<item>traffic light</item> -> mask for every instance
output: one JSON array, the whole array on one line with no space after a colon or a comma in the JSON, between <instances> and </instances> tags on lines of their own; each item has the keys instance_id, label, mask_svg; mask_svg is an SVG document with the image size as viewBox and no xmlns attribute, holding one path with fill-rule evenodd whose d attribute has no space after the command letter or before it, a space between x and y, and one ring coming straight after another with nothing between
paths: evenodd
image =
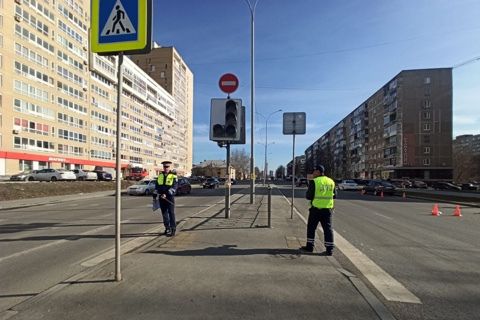
<instances>
[{"instance_id":1,"label":"traffic light","mask_svg":"<svg viewBox=\"0 0 480 320\"><path fill-rule=\"evenodd\" d=\"M239 99L212 99L211 104L210 133L210 140L215 141L220 141L233 143L241 141L242 123L242 101Z\"/></svg>"},{"instance_id":2,"label":"traffic light","mask_svg":"<svg viewBox=\"0 0 480 320\"><path fill-rule=\"evenodd\" d=\"M234 100L228 99L225 105L225 137L231 140L236 140L240 129L239 126L239 107Z\"/></svg>"}]
</instances>

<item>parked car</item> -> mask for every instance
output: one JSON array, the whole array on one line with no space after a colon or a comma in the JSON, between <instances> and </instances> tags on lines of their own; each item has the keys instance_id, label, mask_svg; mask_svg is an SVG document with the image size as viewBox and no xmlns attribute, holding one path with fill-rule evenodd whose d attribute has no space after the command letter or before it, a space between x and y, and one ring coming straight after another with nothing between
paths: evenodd
<instances>
[{"instance_id":1,"label":"parked car","mask_svg":"<svg viewBox=\"0 0 480 320\"><path fill-rule=\"evenodd\" d=\"M394 194L396 190L395 186L390 183L386 181L378 180L371 180L368 185L364 186L364 190L366 194L370 193L374 195L379 195L383 192L384 196L388 194L392 195Z\"/></svg>"},{"instance_id":2,"label":"parked car","mask_svg":"<svg viewBox=\"0 0 480 320\"><path fill-rule=\"evenodd\" d=\"M17 174L12 175L10 178L11 181L32 181L34 180L33 175L34 174L38 171L36 170L32 170L34 171L27 171L21 172Z\"/></svg>"},{"instance_id":3,"label":"parked car","mask_svg":"<svg viewBox=\"0 0 480 320\"><path fill-rule=\"evenodd\" d=\"M213 189L215 188L219 188L219 184L220 184L218 179L214 178L207 178L203 184L202 186L205 190L205 188L209 188Z\"/></svg>"},{"instance_id":4,"label":"parked car","mask_svg":"<svg viewBox=\"0 0 480 320\"><path fill-rule=\"evenodd\" d=\"M339 182L338 185L338 189L341 190L360 190L364 187L363 186L359 185L353 180L341 180L340 184Z\"/></svg>"},{"instance_id":5,"label":"parked car","mask_svg":"<svg viewBox=\"0 0 480 320\"><path fill-rule=\"evenodd\" d=\"M308 186L308 180L305 178L299 178L296 183L296 185L297 187Z\"/></svg>"},{"instance_id":6,"label":"parked car","mask_svg":"<svg viewBox=\"0 0 480 320\"><path fill-rule=\"evenodd\" d=\"M186 194L190 194L191 192L191 185L188 179L186 178L179 178L177 182L177 186L176 195Z\"/></svg>"},{"instance_id":7,"label":"parked car","mask_svg":"<svg viewBox=\"0 0 480 320\"><path fill-rule=\"evenodd\" d=\"M102 171L96 170L92 172L95 172L97 175L97 179L101 181L112 181L113 179L112 175L109 173L105 171Z\"/></svg>"},{"instance_id":8,"label":"parked car","mask_svg":"<svg viewBox=\"0 0 480 320\"><path fill-rule=\"evenodd\" d=\"M397 188L412 188L413 186L413 182L406 179L401 179L397 180L388 180L386 181L392 184Z\"/></svg>"},{"instance_id":9,"label":"parked car","mask_svg":"<svg viewBox=\"0 0 480 320\"><path fill-rule=\"evenodd\" d=\"M478 186L472 183L465 183L461 185L461 189L464 190L472 191L476 191L478 190Z\"/></svg>"},{"instance_id":10,"label":"parked car","mask_svg":"<svg viewBox=\"0 0 480 320\"><path fill-rule=\"evenodd\" d=\"M150 195L154 192L155 188L155 180L153 180L145 179L140 181L135 184L128 187L127 190L127 194L132 195L146 195L146 196Z\"/></svg>"},{"instance_id":11,"label":"parked car","mask_svg":"<svg viewBox=\"0 0 480 320\"><path fill-rule=\"evenodd\" d=\"M414 188L418 188L427 189L428 187L426 183L422 181L416 180L415 179L412 183L412 187Z\"/></svg>"},{"instance_id":12,"label":"parked car","mask_svg":"<svg viewBox=\"0 0 480 320\"><path fill-rule=\"evenodd\" d=\"M98 177L96 173L91 171L80 169L76 169L72 170L75 174L77 178L77 180L82 181L94 181L98 179Z\"/></svg>"},{"instance_id":13,"label":"parked car","mask_svg":"<svg viewBox=\"0 0 480 320\"><path fill-rule=\"evenodd\" d=\"M435 190L446 190L457 191L461 191L461 187L448 182L435 182L433 186Z\"/></svg>"},{"instance_id":14,"label":"parked car","mask_svg":"<svg viewBox=\"0 0 480 320\"><path fill-rule=\"evenodd\" d=\"M42 170L37 170L37 172L32 174L33 180L38 181L74 181L77 179L76 175L72 171L61 169L40 169Z\"/></svg>"}]
</instances>

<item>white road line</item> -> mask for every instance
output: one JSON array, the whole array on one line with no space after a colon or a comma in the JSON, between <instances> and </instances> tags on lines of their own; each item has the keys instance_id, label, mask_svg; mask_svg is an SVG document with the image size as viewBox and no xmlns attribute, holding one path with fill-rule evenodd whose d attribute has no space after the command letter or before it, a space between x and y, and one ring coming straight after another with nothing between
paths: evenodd
<instances>
[{"instance_id":1,"label":"white road line","mask_svg":"<svg viewBox=\"0 0 480 320\"><path fill-rule=\"evenodd\" d=\"M390 220L394 220L393 219L392 217L389 217L374 211L371 211L376 215Z\"/></svg>"},{"instance_id":2,"label":"white road line","mask_svg":"<svg viewBox=\"0 0 480 320\"><path fill-rule=\"evenodd\" d=\"M338 233L334 232L335 241L336 245L351 261L370 282L387 300L392 301L421 304L421 300L417 297L399 282L391 276L359 250L351 244Z\"/></svg>"},{"instance_id":3,"label":"white road line","mask_svg":"<svg viewBox=\"0 0 480 320\"><path fill-rule=\"evenodd\" d=\"M351 244L339 234L334 231L335 246L349 259L368 280L387 300L400 302L421 304L422 303L418 297L417 297L399 282L391 276L359 250ZM295 212L306 225L307 223L306 218L294 207ZM285 196L284 198L288 201L288 200Z\"/></svg>"},{"instance_id":4,"label":"white road line","mask_svg":"<svg viewBox=\"0 0 480 320\"><path fill-rule=\"evenodd\" d=\"M14 258L34 252L43 249L56 245L58 245L66 242L70 242L72 240L65 239L61 239L63 240L59 240L51 242L35 247L22 251L3 257L0 258L0 263L9 259ZM103 230L114 227L114 225L107 225L105 226L99 227L85 232L80 234L78 234L78 236L82 236L96 233ZM124 223L131 221L129 220L125 220L121 222Z\"/></svg>"}]
</instances>

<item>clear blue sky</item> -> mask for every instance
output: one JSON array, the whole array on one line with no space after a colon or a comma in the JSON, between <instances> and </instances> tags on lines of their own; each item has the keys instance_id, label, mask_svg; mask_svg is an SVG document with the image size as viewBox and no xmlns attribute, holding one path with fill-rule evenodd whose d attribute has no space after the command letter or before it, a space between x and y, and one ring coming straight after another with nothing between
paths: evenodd
<instances>
[{"instance_id":1,"label":"clear blue sky","mask_svg":"<svg viewBox=\"0 0 480 320\"><path fill-rule=\"evenodd\" d=\"M280 108L285 112L307 112L307 135L297 135L295 153L299 155L318 138L402 70L427 68L450 67L480 56L480 0L373 0L369 1L341 0L259 0L255 16L256 111L266 116ZM180 0L176 1L154 0L154 38L161 46L175 46L194 73L194 164L204 160L225 159L225 151L209 140L209 121L210 99L226 97L218 88L218 78L228 72L236 74L240 80L240 87L231 97L241 98L247 109L247 144L236 148L243 148L250 155L250 12L244 0ZM480 60L453 69L454 103L454 135L469 133L480 134ZM268 133L269 169L274 169L292 160L292 137L282 135L282 112L270 117ZM265 120L257 115L255 129L255 165L263 169L265 130Z\"/></svg>"}]
</instances>

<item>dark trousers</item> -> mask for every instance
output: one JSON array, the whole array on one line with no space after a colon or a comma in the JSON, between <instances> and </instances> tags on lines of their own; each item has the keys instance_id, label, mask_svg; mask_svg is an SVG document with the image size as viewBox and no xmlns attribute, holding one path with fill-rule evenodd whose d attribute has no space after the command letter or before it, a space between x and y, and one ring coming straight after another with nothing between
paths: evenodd
<instances>
[{"instance_id":1,"label":"dark trousers","mask_svg":"<svg viewBox=\"0 0 480 320\"><path fill-rule=\"evenodd\" d=\"M167 196L166 200L161 198L159 199L160 207L162 214L163 218L163 222L166 229L176 229L175 208L174 202L174 198L173 197L169 197Z\"/></svg>"},{"instance_id":2,"label":"dark trousers","mask_svg":"<svg viewBox=\"0 0 480 320\"><path fill-rule=\"evenodd\" d=\"M307 247L314 247L315 237L315 232L318 226L319 222L321 223L324 235L324 244L327 250L333 250L334 246L334 241L332 225L332 209L325 208L319 209L312 206L309 210L309 214L307 228Z\"/></svg>"}]
</instances>

